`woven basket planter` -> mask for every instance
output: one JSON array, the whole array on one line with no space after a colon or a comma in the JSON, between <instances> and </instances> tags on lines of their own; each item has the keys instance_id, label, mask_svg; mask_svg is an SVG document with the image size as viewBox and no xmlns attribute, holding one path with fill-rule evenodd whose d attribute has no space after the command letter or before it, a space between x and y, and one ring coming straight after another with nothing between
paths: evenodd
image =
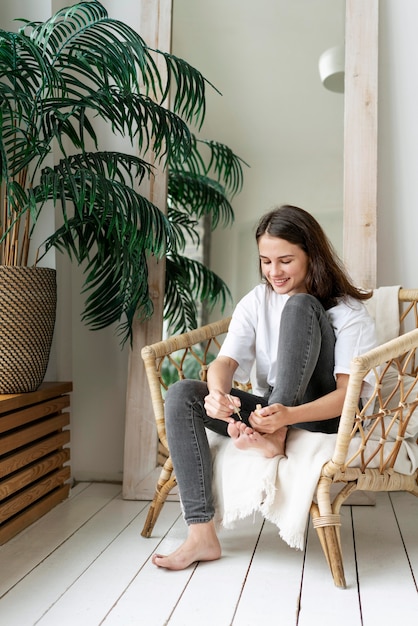
<instances>
[{"instance_id":1,"label":"woven basket planter","mask_svg":"<svg viewBox=\"0 0 418 626\"><path fill-rule=\"evenodd\" d=\"M48 364L56 316L56 271L48 268L4 266L0 266L0 394L22 393L35 391L43 381Z\"/></svg>"}]
</instances>

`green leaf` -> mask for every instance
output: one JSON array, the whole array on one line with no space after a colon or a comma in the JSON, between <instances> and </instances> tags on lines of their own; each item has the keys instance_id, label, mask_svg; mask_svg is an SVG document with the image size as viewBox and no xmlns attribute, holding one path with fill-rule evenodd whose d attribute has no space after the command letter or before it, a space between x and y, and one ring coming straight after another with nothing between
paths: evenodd
<instances>
[{"instance_id":1,"label":"green leaf","mask_svg":"<svg viewBox=\"0 0 418 626\"><path fill-rule=\"evenodd\" d=\"M227 300L231 298L231 294L225 282L213 272L199 262L180 255L168 254L166 258L166 275L164 315L172 333L184 332L197 326L197 302L206 303L210 309L218 303L223 311Z\"/></svg>"},{"instance_id":2,"label":"green leaf","mask_svg":"<svg viewBox=\"0 0 418 626\"><path fill-rule=\"evenodd\" d=\"M181 207L190 214L195 215L199 218L205 215L211 214L212 219L212 227L214 228L221 222L224 227L232 223L234 216L232 207L226 195L224 188L217 182L203 175L171 169L168 184L168 194L170 203L174 206Z\"/></svg>"}]
</instances>

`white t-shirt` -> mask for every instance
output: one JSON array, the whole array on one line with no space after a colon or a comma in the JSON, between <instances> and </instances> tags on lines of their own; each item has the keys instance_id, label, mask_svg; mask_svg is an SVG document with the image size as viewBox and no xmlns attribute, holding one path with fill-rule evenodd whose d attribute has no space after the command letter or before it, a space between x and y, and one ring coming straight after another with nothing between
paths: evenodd
<instances>
[{"instance_id":1,"label":"white t-shirt","mask_svg":"<svg viewBox=\"0 0 418 626\"><path fill-rule=\"evenodd\" d=\"M245 383L251 379L254 394L263 396L270 386L274 386L281 314L289 296L275 293L266 284L259 284L239 301L235 309L224 341L219 354L230 357L239 364L234 376L235 381ZM347 298L327 311L336 336L334 376L340 373L349 374L351 359L376 346L376 338L374 322L363 303L352 298Z\"/></svg>"}]
</instances>

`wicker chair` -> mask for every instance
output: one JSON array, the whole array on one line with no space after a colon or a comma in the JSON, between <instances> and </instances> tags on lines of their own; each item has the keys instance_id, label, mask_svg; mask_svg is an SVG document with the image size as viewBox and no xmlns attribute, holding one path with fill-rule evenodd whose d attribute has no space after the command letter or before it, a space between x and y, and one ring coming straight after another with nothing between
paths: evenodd
<instances>
[{"instance_id":1,"label":"wicker chair","mask_svg":"<svg viewBox=\"0 0 418 626\"><path fill-rule=\"evenodd\" d=\"M339 511L342 504L354 490L376 491L389 490L405 490L418 495L417 479L418 472L411 476L395 472L394 467L403 437L407 434L411 416L418 404L418 366L415 354L418 347L418 330L412 330L354 360L333 458L324 465L317 489L317 496L311 506L311 515L336 585L345 588L339 529L341 522ZM174 380L197 376L206 381L208 366L219 350L222 339L228 329L230 317L202 327L143 348L142 353L148 379L162 454L165 459L142 533L143 537L150 537L159 514L169 493L177 485L166 439L164 412L164 393ZM418 328L418 290L400 289L399 294L401 328ZM360 412L357 408L363 377L370 369L376 374L376 386L372 400ZM332 499L332 483L343 484L342 490ZM382 394L382 385L386 385L393 380L393 392ZM367 447L369 441L374 442L373 453L369 454ZM352 440L359 443L357 450L353 450ZM193 375L188 371L196 366ZM395 367L396 377L391 373Z\"/></svg>"}]
</instances>

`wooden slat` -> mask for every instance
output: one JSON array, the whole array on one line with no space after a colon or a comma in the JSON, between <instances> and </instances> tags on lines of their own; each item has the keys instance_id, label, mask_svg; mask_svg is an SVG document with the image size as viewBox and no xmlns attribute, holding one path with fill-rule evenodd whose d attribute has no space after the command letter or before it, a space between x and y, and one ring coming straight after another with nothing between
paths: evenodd
<instances>
[{"instance_id":1,"label":"wooden slat","mask_svg":"<svg viewBox=\"0 0 418 626\"><path fill-rule=\"evenodd\" d=\"M350 507L343 507L341 513L342 517L341 538L347 588L343 590L335 586L329 568L322 550L315 530L310 521L308 536L306 557L303 574L303 585L298 626L334 626L336 622L341 626L351 626L355 624L361 624L361 609L358 596L355 563L355 555ZM326 602L321 602L317 598L326 598ZM336 610L338 606L338 620Z\"/></svg>"},{"instance_id":2,"label":"wooden slat","mask_svg":"<svg viewBox=\"0 0 418 626\"><path fill-rule=\"evenodd\" d=\"M277 527L265 521L254 556L251 562L233 622L235 626L243 626L247 624L266 625L274 623L271 616L277 613L277 624L290 625L295 624L300 597L300 591L303 572L304 552L292 549L279 538ZM286 600L283 601L280 586L285 579L285 590ZM230 552L226 552L226 557L234 558L234 543ZM278 595L280 599L280 611L277 612ZM234 541L234 532L229 542ZM225 540L228 542L228 535L224 534ZM216 572L212 572L215 577Z\"/></svg>"},{"instance_id":3,"label":"wooden slat","mask_svg":"<svg viewBox=\"0 0 418 626\"><path fill-rule=\"evenodd\" d=\"M72 391L72 382L46 382L41 385L37 391L28 393L14 394L0 394L0 414L6 413L27 406L38 403L43 401Z\"/></svg>"},{"instance_id":4,"label":"wooden slat","mask_svg":"<svg viewBox=\"0 0 418 626\"><path fill-rule=\"evenodd\" d=\"M23 446L62 428L68 425L70 421L70 413L65 413L54 418L50 418L33 426L19 430L1 438L0 443L0 454L4 454Z\"/></svg>"},{"instance_id":5,"label":"wooden slat","mask_svg":"<svg viewBox=\"0 0 418 626\"><path fill-rule=\"evenodd\" d=\"M346 49L344 109L345 113L344 154L344 260L352 278L358 286L369 289L375 288L377 279L377 90L378 68L378 8L379 0L346 0Z\"/></svg>"},{"instance_id":6,"label":"wooden slat","mask_svg":"<svg viewBox=\"0 0 418 626\"><path fill-rule=\"evenodd\" d=\"M137 499L140 482L156 467L158 439L154 423L152 405L148 390L148 384L144 366L140 354L142 347L161 339L162 329L165 273L164 259L158 260L152 256L149 261L148 274L149 289L154 309L152 318L145 322L134 321L132 349L130 353L127 388L123 484L124 497L128 499ZM171 51L171 30L172 0L137 0L138 22L130 26L136 28L149 46L164 51ZM166 213L167 195L167 171L162 168L163 164L151 154L149 161L153 166L153 175L143 182L141 186L142 193L164 213ZM156 62L162 75L165 71L164 61L159 57Z\"/></svg>"},{"instance_id":7,"label":"wooden slat","mask_svg":"<svg viewBox=\"0 0 418 626\"><path fill-rule=\"evenodd\" d=\"M70 467L67 466L54 472L50 475L41 480L0 505L0 524L22 511L41 498L58 487L61 487L65 481L69 479L71 475Z\"/></svg>"},{"instance_id":8,"label":"wooden slat","mask_svg":"<svg viewBox=\"0 0 418 626\"><path fill-rule=\"evenodd\" d=\"M5 459L0 460L0 479L18 470L69 443L70 439L70 431L67 430L62 431L25 448L16 453L8 455Z\"/></svg>"},{"instance_id":9,"label":"wooden slat","mask_svg":"<svg viewBox=\"0 0 418 626\"><path fill-rule=\"evenodd\" d=\"M147 512L144 503L105 498L100 499L93 494L97 486L92 485L85 494L84 507L90 514L78 529L74 524L74 513L80 516L81 508L79 498L69 500L46 516L38 526L42 526L41 532L28 531L35 545L29 550L31 558L33 549L47 555L38 565L27 570L27 577L16 587L11 589L0 602L1 622L8 626L20 626L38 623L43 626L71 625L96 626L106 622L106 614L117 604L118 600L161 541L160 537L149 540L137 541ZM122 619L117 626L132 624L151 626L142 610L142 595L136 603L136 615L133 621ZM164 530L172 525L179 514L178 505L173 508L168 507L162 518ZM67 538L54 548L50 540L51 533L57 540L60 536L57 530L62 527L61 537ZM146 594L150 591L147 585L142 593ZM75 531L69 535L70 527ZM157 569L151 565L148 569Z\"/></svg>"},{"instance_id":10,"label":"wooden slat","mask_svg":"<svg viewBox=\"0 0 418 626\"><path fill-rule=\"evenodd\" d=\"M0 417L0 433L5 432L9 430L29 423L46 416L61 412L62 410L70 405L70 397L67 395L63 395L46 401L32 407L17 411L11 413Z\"/></svg>"},{"instance_id":11,"label":"wooden slat","mask_svg":"<svg viewBox=\"0 0 418 626\"><path fill-rule=\"evenodd\" d=\"M106 626L119 626L123 624L135 624L135 620L138 620L138 604L141 608L141 621L148 626L159 626L170 623L170 617L183 593L195 572L194 566L178 572L170 580L170 584L164 584L161 574L165 574L148 560L137 574L109 615L106 620ZM157 551L162 554L166 554L177 548L184 540L187 534L187 530L183 521L180 517L175 524L168 528L165 522L165 531ZM162 585L164 589L164 602L158 601L154 591ZM210 614L212 607L215 602L213 596L209 606L206 601L207 613ZM179 505L174 503L168 503L168 508L177 508L177 512L180 513ZM225 625L231 622L217 622L213 620L211 625ZM224 593L228 594L229 589L224 586ZM193 620L189 620L189 624L198 624ZM212 564L202 564L203 569L208 566ZM157 524L164 523L160 517ZM147 543L151 539L143 539ZM162 514L166 514L163 508Z\"/></svg>"},{"instance_id":12,"label":"wooden slat","mask_svg":"<svg viewBox=\"0 0 418 626\"><path fill-rule=\"evenodd\" d=\"M37 519L57 503L68 496L69 485L63 484L70 479L71 471L67 463L70 457L70 449L61 447L70 441L70 429L63 431L70 424L70 412L64 411L70 404L69 392L73 388L70 382L51 382L42 384L36 392L29 393L0 395L0 501L0 542L5 542Z\"/></svg>"},{"instance_id":13,"label":"wooden slat","mask_svg":"<svg viewBox=\"0 0 418 626\"><path fill-rule=\"evenodd\" d=\"M65 484L57 490L51 493L22 513L0 527L0 545L2 545L8 541L20 532L29 526L40 517L48 512L53 507L67 498L69 492L70 486L69 484Z\"/></svg>"},{"instance_id":14,"label":"wooden slat","mask_svg":"<svg viewBox=\"0 0 418 626\"><path fill-rule=\"evenodd\" d=\"M392 501L397 521L398 522L403 542L408 555L408 559L418 588L418 499L411 494L405 494L401 492L392 492L389 497Z\"/></svg>"},{"instance_id":15,"label":"wooden slat","mask_svg":"<svg viewBox=\"0 0 418 626\"><path fill-rule=\"evenodd\" d=\"M387 493L377 493L376 498L376 507L353 507L353 516L358 570L359 575L362 613L364 626L407 624L415 624L418 613L418 604L416 584L412 576L400 533ZM415 544L418 539L418 525L415 523ZM408 494L403 494L404 498L413 497ZM383 593L383 588L388 591Z\"/></svg>"},{"instance_id":16,"label":"wooden slat","mask_svg":"<svg viewBox=\"0 0 418 626\"><path fill-rule=\"evenodd\" d=\"M5 481L0 482L0 500L2 500L30 484L38 480L42 477L57 469L62 467L70 458L70 450L67 448L47 456L43 458L38 462L25 469L14 474Z\"/></svg>"}]
</instances>

